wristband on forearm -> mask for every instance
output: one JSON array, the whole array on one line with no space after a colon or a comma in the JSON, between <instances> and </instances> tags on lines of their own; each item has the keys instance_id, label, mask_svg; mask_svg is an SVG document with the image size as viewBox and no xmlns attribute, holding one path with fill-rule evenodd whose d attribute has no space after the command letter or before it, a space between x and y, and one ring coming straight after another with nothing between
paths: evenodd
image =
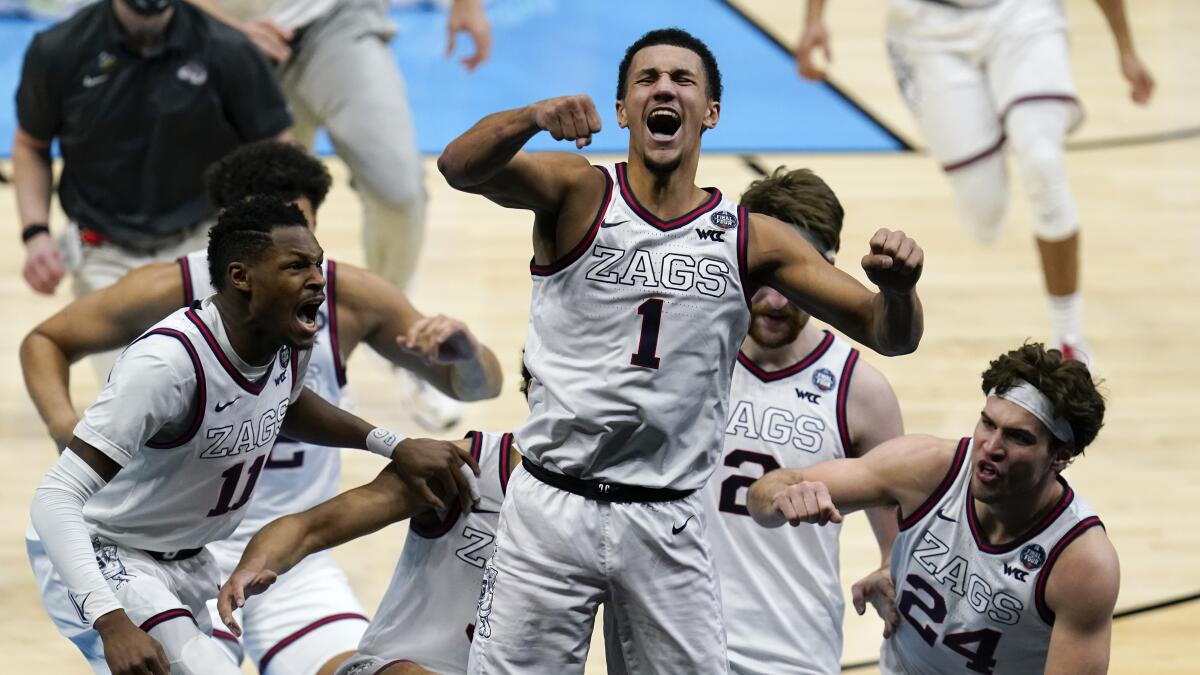
<instances>
[{"instance_id":1,"label":"wristband on forearm","mask_svg":"<svg viewBox=\"0 0 1200 675\"><path fill-rule=\"evenodd\" d=\"M390 459L396 446L405 440L408 437L398 432L394 432L381 428L375 428L367 435L365 444L368 451L386 458Z\"/></svg>"},{"instance_id":2,"label":"wristband on forearm","mask_svg":"<svg viewBox=\"0 0 1200 675\"><path fill-rule=\"evenodd\" d=\"M23 228L21 235L22 243L26 243L31 239L42 234L49 234L49 228L47 224L43 223L33 223Z\"/></svg>"}]
</instances>

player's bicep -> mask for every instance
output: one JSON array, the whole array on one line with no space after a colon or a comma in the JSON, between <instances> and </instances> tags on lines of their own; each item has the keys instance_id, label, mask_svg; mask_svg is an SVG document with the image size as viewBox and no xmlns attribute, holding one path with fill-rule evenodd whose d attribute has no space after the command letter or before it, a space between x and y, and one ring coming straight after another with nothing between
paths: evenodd
<instances>
[{"instance_id":1,"label":"player's bicep","mask_svg":"<svg viewBox=\"0 0 1200 675\"><path fill-rule=\"evenodd\" d=\"M1046 604L1055 617L1045 672L1064 675L1068 673L1101 674L1107 672L1111 643L1112 614L1119 590L1119 563L1115 550L1101 527L1093 527L1081 535L1067 547L1054 566L1047 570L1051 575L1046 587Z\"/></svg>"},{"instance_id":2,"label":"player's bicep","mask_svg":"<svg viewBox=\"0 0 1200 675\"><path fill-rule=\"evenodd\" d=\"M588 162L583 156L559 152L530 153L522 151L516 154L510 162L493 177L481 183L465 188L466 191L481 195L504 207L530 210L539 213L558 213L571 190L576 189L588 178L588 173L593 173Z\"/></svg>"},{"instance_id":3,"label":"player's bicep","mask_svg":"<svg viewBox=\"0 0 1200 675\"><path fill-rule=\"evenodd\" d=\"M894 392L886 378L872 366L860 360L851 381L847 404L847 417L849 421L851 446L845 449L850 456L861 456L887 441L903 435L904 429L900 407Z\"/></svg>"}]
</instances>

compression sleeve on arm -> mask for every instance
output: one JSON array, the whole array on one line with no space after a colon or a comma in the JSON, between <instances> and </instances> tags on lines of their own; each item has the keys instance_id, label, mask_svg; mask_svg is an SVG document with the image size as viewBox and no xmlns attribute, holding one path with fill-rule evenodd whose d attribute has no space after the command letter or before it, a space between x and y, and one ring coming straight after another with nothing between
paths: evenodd
<instances>
[{"instance_id":1,"label":"compression sleeve on arm","mask_svg":"<svg viewBox=\"0 0 1200 675\"><path fill-rule=\"evenodd\" d=\"M39 536L53 565L71 594L71 599L90 624L106 613L122 608L99 569L88 530L83 518L82 510L88 499L107 483L85 462L68 448L60 456L36 490L30 512L33 525Z\"/></svg>"}]
</instances>

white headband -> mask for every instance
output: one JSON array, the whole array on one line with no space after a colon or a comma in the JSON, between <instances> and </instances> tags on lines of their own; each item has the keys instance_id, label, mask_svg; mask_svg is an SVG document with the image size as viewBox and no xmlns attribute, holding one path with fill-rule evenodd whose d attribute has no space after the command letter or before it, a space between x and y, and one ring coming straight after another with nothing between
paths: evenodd
<instances>
[{"instance_id":1,"label":"white headband","mask_svg":"<svg viewBox=\"0 0 1200 675\"><path fill-rule=\"evenodd\" d=\"M1038 419L1050 432L1057 439L1062 442L1073 443L1074 439L1073 431L1068 421L1060 416L1055 416L1053 406L1048 398L1030 383L1018 378L1011 387L1002 393L997 392L995 388L988 392L988 396L995 396L1015 404L1026 410Z\"/></svg>"},{"instance_id":2,"label":"white headband","mask_svg":"<svg viewBox=\"0 0 1200 675\"><path fill-rule=\"evenodd\" d=\"M801 225L795 225L796 231L817 250L818 253L830 263L833 264L834 260L834 252L825 245L817 236L806 227Z\"/></svg>"}]
</instances>

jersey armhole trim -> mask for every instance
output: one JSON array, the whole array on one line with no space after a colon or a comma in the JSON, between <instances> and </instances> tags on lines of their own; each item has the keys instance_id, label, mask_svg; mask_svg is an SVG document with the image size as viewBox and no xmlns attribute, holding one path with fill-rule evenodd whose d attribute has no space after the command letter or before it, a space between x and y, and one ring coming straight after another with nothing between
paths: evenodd
<instances>
[{"instance_id":1,"label":"jersey armhole trim","mask_svg":"<svg viewBox=\"0 0 1200 675\"><path fill-rule=\"evenodd\" d=\"M511 454L513 442L513 434L510 432L504 434L501 440L499 458L499 479L502 495L506 495L507 487L511 474L510 463L511 465Z\"/></svg>"},{"instance_id":2,"label":"jersey armhole trim","mask_svg":"<svg viewBox=\"0 0 1200 675\"><path fill-rule=\"evenodd\" d=\"M449 508L444 519L435 525L430 527L421 526L415 518L410 522L410 532L426 539L437 539L443 536L451 530L462 514L461 507L456 499L454 505ZM470 451L472 458L479 462L482 453L483 433L478 431L470 431L463 437L472 439Z\"/></svg>"},{"instance_id":3,"label":"jersey armhole trim","mask_svg":"<svg viewBox=\"0 0 1200 675\"><path fill-rule=\"evenodd\" d=\"M1039 615L1048 625L1053 626L1055 621L1055 613L1049 609L1045 599L1045 592L1051 572L1058 559L1067 546L1089 529L1098 526L1103 529L1104 525L1098 516L1091 516L1080 521L1058 541L1049 553L1044 567L1038 576L1035 588L1035 604Z\"/></svg>"},{"instance_id":4,"label":"jersey armhole trim","mask_svg":"<svg viewBox=\"0 0 1200 675\"><path fill-rule=\"evenodd\" d=\"M182 307L189 307L195 299L190 268L190 263L186 255L177 259L177 263L180 267L183 287L183 294L184 302Z\"/></svg>"},{"instance_id":5,"label":"jersey armhole trim","mask_svg":"<svg viewBox=\"0 0 1200 675\"><path fill-rule=\"evenodd\" d=\"M750 221L750 214L747 208L739 205L737 208L739 229L737 235L737 262L739 269L739 276L746 302L748 307L752 306L752 298L757 289L753 288L750 282L748 256Z\"/></svg>"},{"instance_id":6,"label":"jersey armhole trim","mask_svg":"<svg viewBox=\"0 0 1200 675\"><path fill-rule=\"evenodd\" d=\"M906 519L901 512L897 510L898 530L904 531L912 527L927 515L946 493L957 478L965 461L971 437L965 437L960 440L953 460L949 469L939 485L927 499Z\"/></svg>"},{"instance_id":7,"label":"jersey armhole trim","mask_svg":"<svg viewBox=\"0 0 1200 675\"><path fill-rule=\"evenodd\" d=\"M839 437L842 447L843 457L850 457L852 442L849 429L847 412L849 391L852 378L860 354L858 350L852 348L847 358L841 374L835 408Z\"/></svg>"},{"instance_id":8,"label":"jersey armhole trim","mask_svg":"<svg viewBox=\"0 0 1200 675\"><path fill-rule=\"evenodd\" d=\"M336 301L337 291L337 274L335 261L329 259L327 263L327 270L326 274L328 326L330 338L330 346L334 367L336 379L339 387L345 387L348 381L339 345Z\"/></svg>"},{"instance_id":9,"label":"jersey armhole trim","mask_svg":"<svg viewBox=\"0 0 1200 675\"><path fill-rule=\"evenodd\" d=\"M568 253L546 265L538 265L531 256L530 262L530 273L535 276L550 276L565 269L581 257L595 239L600 228L612 198L613 188L613 179L605 168L598 166L593 167L601 172L605 180L605 191L600 205L592 223L582 239Z\"/></svg>"},{"instance_id":10,"label":"jersey armhole trim","mask_svg":"<svg viewBox=\"0 0 1200 675\"><path fill-rule=\"evenodd\" d=\"M179 447L190 441L198 431L204 417L206 406L206 381L203 367L195 348L185 334L177 330L166 328L160 328L148 332L141 337L137 341L144 339L153 335L160 335L177 339L184 347L193 365L196 375L196 392L194 397L195 409L192 422L186 431L177 438L166 441L157 442L152 439L146 441L145 446L156 449L169 449Z\"/></svg>"}]
</instances>

